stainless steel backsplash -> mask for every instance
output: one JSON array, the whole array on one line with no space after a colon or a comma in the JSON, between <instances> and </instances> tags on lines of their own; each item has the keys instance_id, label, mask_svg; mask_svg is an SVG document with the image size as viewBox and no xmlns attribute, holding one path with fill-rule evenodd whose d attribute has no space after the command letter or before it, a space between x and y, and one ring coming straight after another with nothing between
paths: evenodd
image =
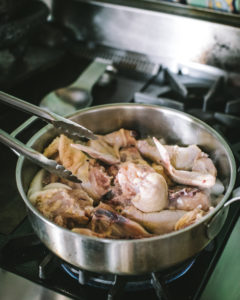
<instances>
[{"instance_id":1,"label":"stainless steel backsplash","mask_svg":"<svg viewBox=\"0 0 240 300\"><path fill-rule=\"evenodd\" d=\"M56 22L64 26L76 40L85 42L91 47L97 44L108 46L123 50L145 54L151 61L160 62L166 59L171 59L181 62L195 62L209 65L219 67L226 70L236 72L240 72L240 29L238 26L238 17L233 19L223 14L212 13L213 20L208 10L205 18L203 13L197 14L195 9L184 11L181 6L168 5L168 10L161 11L161 7L151 6L151 3L147 6L145 1L139 1L138 7L134 7L135 1L128 1L130 6L126 5L127 1L122 1L125 5L107 3L107 1L61 0L55 0L53 3L53 17ZM234 24L228 25L232 20ZM172 14L169 10L172 6Z\"/></svg>"}]
</instances>

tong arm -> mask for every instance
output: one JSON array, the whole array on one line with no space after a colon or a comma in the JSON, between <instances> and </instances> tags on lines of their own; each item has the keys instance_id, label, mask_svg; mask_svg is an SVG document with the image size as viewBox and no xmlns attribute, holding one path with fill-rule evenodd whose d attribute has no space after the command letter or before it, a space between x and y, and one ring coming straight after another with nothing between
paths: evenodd
<instances>
[{"instance_id":1,"label":"tong arm","mask_svg":"<svg viewBox=\"0 0 240 300\"><path fill-rule=\"evenodd\" d=\"M6 104L19 109L23 111L32 114L30 115L35 115L49 123L53 123L56 119L52 114L45 110L28 102L22 100L6 93L0 91L0 100Z\"/></svg>"},{"instance_id":2,"label":"tong arm","mask_svg":"<svg viewBox=\"0 0 240 300\"><path fill-rule=\"evenodd\" d=\"M37 116L47 122L52 124L54 127L74 138L79 137L86 137L90 139L94 139L98 138L93 134L93 132L82 126L70 120L56 114L52 112L47 111L44 109L22 100L13 96L0 91L0 101L4 102L6 104L26 112Z\"/></svg>"},{"instance_id":3,"label":"tong arm","mask_svg":"<svg viewBox=\"0 0 240 300\"><path fill-rule=\"evenodd\" d=\"M15 150L19 153L26 157L30 160L51 173L53 173L59 176L70 180L75 182L79 182L81 181L68 170L64 168L65 167L61 165L56 162L56 161L49 159L42 154L31 148L27 146L21 142L4 131L0 129L0 142L1 142L10 148Z\"/></svg>"}]
</instances>

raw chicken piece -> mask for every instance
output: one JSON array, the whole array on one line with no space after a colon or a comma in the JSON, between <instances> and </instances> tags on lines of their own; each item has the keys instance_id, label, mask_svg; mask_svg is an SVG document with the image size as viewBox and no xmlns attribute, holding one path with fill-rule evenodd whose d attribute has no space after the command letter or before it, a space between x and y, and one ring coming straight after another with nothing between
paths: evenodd
<instances>
[{"instance_id":1,"label":"raw chicken piece","mask_svg":"<svg viewBox=\"0 0 240 300\"><path fill-rule=\"evenodd\" d=\"M205 211L208 211L210 206L210 201L208 193L199 189L194 187L190 187L176 186L176 187L169 189L169 208L172 209L177 209L189 211L195 209L195 208L199 208Z\"/></svg>"},{"instance_id":2,"label":"raw chicken piece","mask_svg":"<svg viewBox=\"0 0 240 300\"><path fill-rule=\"evenodd\" d=\"M217 173L216 169L212 161L208 156L206 153L202 152L200 148L199 147L195 145L191 145L187 147L171 146L167 146L167 145L163 147L165 147L169 154L172 165L177 169L189 171L194 171L207 174L207 173L212 175L216 178Z\"/></svg>"},{"instance_id":3,"label":"raw chicken piece","mask_svg":"<svg viewBox=\"0 0 240 300\"><path fill-rule=\"evenodd\" d=\"M122 164L119 165L114 165L110 166L107 170L108 174L114 178L115 178L114 183L109 192L105 195L103 200L104 202L114 206L119 205L130 205L132 196L137 194L133 191L129 193L123 193L123 192L120 185L118 181L117 175L122 165ZM121 162L133 162L136 164L148 165L146 161L144 161L139 152L135 147L126 147L128 148L123 148L120 150L120 154Z\"/></svg>"},{"instance_id":4,"label":"raw chicken piece","mask_svg":"<svg viewBox=\"0 0 240 300\"><path fill-rule=\"evenodd\" d=\"M158 150L159 151L161 164L163 165L168 172L170 176L175 182L187 185L197 186L203 188L208 188L212 187L215 183L217 177L209 173L203 173L195 171L191 171L179 170L175 169L171 163L169 155L166 149L157 139L153 137L153 139Z\"/></svg>"},{"instance_id":5,"label":"raw chicken piece","mask_svg":"<svg viewBox=\"0 0 240 300\"><path fill-rule=\"evenodd\" d=\"M206 173L210 174L215 177L217 176L217 171L211 159L206 156L202 156L195 160L193 165L192 167L192 171L203 173L208 174Z\"/></svg>"},{"instance_id":6,"label":"raw chicken piece","mask_svg":"<svg viewBox=\"0 0 240 300\"><path fill-rule=\"evenodd\" d=\"M120 208L121 214L139 223L140 224L150 232L154 234L163 234L168 233L175 230L174 229L175 225L178 220L186 214L186 211L180 210L163 210L159 212L151 213L144 213L133 206L130 206L126 207Z\"/></svg>"},{"instance_id":7,"label":"raw chicken piece","mask_svg":"<svg viewBox=\"0 0 240 300\"><path fill-rule=\"evenodd\" d=\"M90 225L90 229L98 234L102 234L106 237L117 238L140 238L147 237L151 236L142 226L135 222L118 214L111 206L101 203L94 211L92 219Z\"/></svg>"},{"instance_id":8,"label":"raw chicken piece","mask_svg":"<svg viewBox=\"0 0 240 300\"><path fill-rule=\"evenodd\" d=\"M92 208L92 202L87 194L83 190L79 189L75 190L62 188L48 188L37 193L35 193L35 205L37 208L43 215L57 224L64 227L69 228L76 227L76 225L83 225L89 223L89 217L85 213L85 208L91 206Z\"/></svg>"},{"instance_id":9,"label":"raw chicken piece","mask_svg":"<svg viewBox=\"0 0 240 300\"><path fill-rule=\"evenodd\" d=\"M175 169L189 171L197 171L203 173L208 173L216 177L216 169L212 161L206 153L202 152L200 148L196 145L192 145L185 147L181 147L174 145L175 146L167 145L163 145L159 142L166 150L168 154L171 164ZM160 157L159 151L155 145L148 142L148 140L138 140L137 143L137 147L141 154L144 156L157 163L161 160L161 155Z\"/></svg>"},{"instance_id":10,"label":"raw chicken piece","mask_svg":"<svg viewBox=\"0 0 240 300\"><path fill-rule=\"evenodd\" d=\"M152 168L147 165L135 164L130 162L126 162L121 165L118 173L116 177L122 190L124 196L128 197L126 198L132 197L131 200L134 206L144 212L150 212L159 211L167 207L168 203L168 199L167 195L168 189L165 179L159 174L155 172Z\"/></svg>"},{"instance_id":11,"label":"raw chicken piece","mask_svg":"<svg viewBox=\"0 0 240 300\"><path fill-rule=\"evenodd\" d=\"M117 149L119 149L123 147L134 146L136 145L135 132L130 130L121 129L117 131L115 131L113 132L103 136L104 141L105 141L110 145L116 148Z\"/></svg>"},{"instance_id":12,"label":"raw chicken piece","mask_svg":"<svg viewBox=\"0 0 240 300\"><path fill-rule=\"evenodd\" d=\"M159 163L160 158L159 153L157 148L154 144L150 144L148 139L144 140L138 140L137 143L137 148L141 154L142 155L147 158L154 162Z\"/></svg>"},{"instance_id":13,"label":"raw chicken piece","mask_svg":"<svg viewBox=\"0 0 240 300\"><path fill-rule=\"evenodd\" d=\"M136 140L133 136L133 132L125 129L121 129L106 135L98 135L98 140L90 140L87 145L77 144L73 144L72 147L83 151L87 153L92 157L100 160L108 164L116 164L120 162L119 149L123 147L131 146L136 144Z\"/></svg>"},{"instance_id":14,"label":"raw chicken piece","mask_svg":"<svg viewBox=\"0 0 240 300\"><path fill-rule=\"evenodd\" d=\"M107 144L102 138L98 138L97 140L93 140L89 141L87 147L86 145L78 144L71 144L72 147L79 150L83 151L90 155L93 158L98 159L110 165L119 163L120 161L118 157L116 156L115 152L112 147Z\"/></svg>"},{"instance_id":15,"label":"raw chicken piece","mask_svg":"<svg viewBox=\"0 0 240 300\"><path fill-rule=\"evenodd\" d=\"M171 163L174 167L175 168L180 170L191 171L195 162L195 160L199 158L203 153L199 147L195 145L190 145L186 147L180 147L176 145L172 146L173 145L164 145L164 147L167 151L169 155Z\"/></svg>"},{"instance_id":16,"label":"raw chicken piece","mask_svg":"<svg viewBox=\"0 0 240 300\"><path fill-rule=\"evenodd\" d=\"M196 208L193 210L188 212L179 219L175 225L175 230L179 230L189 226L195 223L201 219L205 213L205 212L198 208Z\"/></svg>"}]
</instances>

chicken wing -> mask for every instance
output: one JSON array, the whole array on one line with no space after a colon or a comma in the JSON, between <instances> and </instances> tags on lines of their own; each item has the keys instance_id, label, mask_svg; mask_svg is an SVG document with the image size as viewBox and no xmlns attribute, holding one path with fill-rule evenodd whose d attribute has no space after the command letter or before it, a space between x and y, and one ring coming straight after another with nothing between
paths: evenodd
<instances>
[{"instance_id":1,"label":"chicken wing","mask_svg":"<svg viewBox=\"0 0 240 300\"><path fill-rule=\"evenodd\" d=\"M147 237L151 236L141 225L117 213L111 206L101 203L94 211L92 219L90 225L90 229L98 234L102 234L106 237L117 238L140 238Z\"/></svg>"},{"instance_id":2,"label":"chicken wing","mask_svg":"<svg viewBox=\"0 0 240 300\"><path fill-rule=\"evenodd\" d=\"M149 213L145 213L139 210L133 206L127 206L129 207L120 208L121 214L140 224L150 232L154 234L163 234L168 233L175 230L175 225L181 217L183 217L186 213L186 211L180 210L163 210L159 212Z\"/></svg>"},{"instance_id":3,"label":"chicken wing","mask_svg":"<svg viewBox=\"0 0 240 300\"><path fill-rule=\"evenodd\" d=\"M205 211L208 211L210 207L210 202L209 195L207 192L194 187L175 186L170 189L169 190L169 208L172 209L177 209L184 210L188 211L193 210L196 208L199 208Z\"/></svg>"},{"instance_id":4,"label":"chicken wing","mask_svg":"<svg viewBox=\"0 0 240 300\"><path fill-rule=\"evenodd\" d=\"M188 185L197 186L203 188L208 188L212 187L215 183L216 179L216 174L215 176L209 173L194 171L177 170L171 163L170 158L170 157L167 150L157 139L153 137L154 142L158 150L159 154L159 161L161 161L161 163L165 168L172 179L176 182L181 184Z\"/></svg>"}]
</instances>

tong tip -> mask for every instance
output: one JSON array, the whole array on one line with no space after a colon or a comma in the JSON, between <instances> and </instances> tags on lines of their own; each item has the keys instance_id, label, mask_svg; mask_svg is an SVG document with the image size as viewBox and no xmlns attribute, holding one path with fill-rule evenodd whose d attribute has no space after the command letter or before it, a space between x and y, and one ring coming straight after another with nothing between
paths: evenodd
<instances>
[{"instance_id":1,"label":"tong tip","mask_svg":"<svg viewBox=\"0 0 240 300\"><path fill-rule=\"evenodd\" d=\"M90 130L84 127L77 123L70 121L72 120L65 119L67 120L58 120L53 122L53 125L60 131L71 137L75 138L77 137L81 138L84 137L90 139L96 140L97 138L97 136Z\"/></svg>"}]
</instances>

